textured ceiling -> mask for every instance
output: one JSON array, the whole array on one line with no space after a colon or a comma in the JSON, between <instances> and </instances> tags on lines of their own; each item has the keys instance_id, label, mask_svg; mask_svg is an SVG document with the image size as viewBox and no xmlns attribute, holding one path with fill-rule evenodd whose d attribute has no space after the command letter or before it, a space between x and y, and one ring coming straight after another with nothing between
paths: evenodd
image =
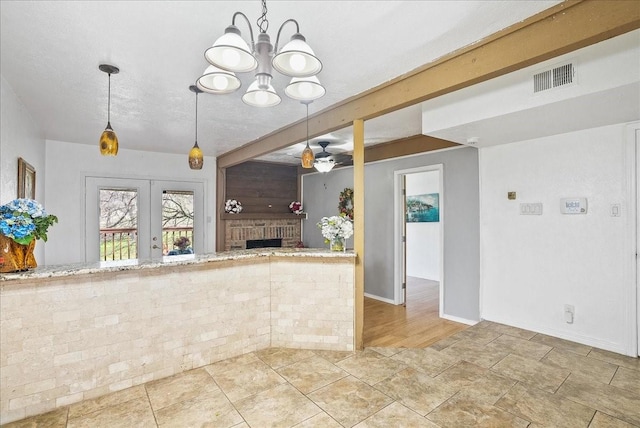
<instances>
[{"instance_id":1,"label":"textured ceiling","mask_svg":"<svg viewBox=\"0 0 640 428\"><path fill-rule=\"evenodd\" d=\"M1 73L41 127L46 139L95 145L106 124L107 76L98 70L99 63L112 63L122 70L112 77L111 122L119 137L121 148L186 154L194 140L195 95L187 89L207 67L203 53L228 26L235 11L245 12L257 33L255 22L261 11L260 1L121 1L64 1L0 2L0 23ZM380 84L552 6L560 1L428 1L267 1L269 32L274 43L279 25L290 17L299 21L301 32L323 62L325 69L318 75L328 94L311 105L310 112L318 111ZM306 108L282 94L288 80L274 71L274 86L284 100L279 106L263 109L246 106L239 99L253 77L250 72L240 75L243 85L237 93L219 96L204 94L199 95L199 144L206 155L219 155L303 118ZM378 143L420 133L420 106L379 119L367 127L367 143ZM350 131L328 136L338 141L350 138ZM286 26L282 38L289 40L293 27ZM239 26L246 39L249 31L241 21ZM293 148L280 156L296 155Z\"/></svg>"}]
</instances>

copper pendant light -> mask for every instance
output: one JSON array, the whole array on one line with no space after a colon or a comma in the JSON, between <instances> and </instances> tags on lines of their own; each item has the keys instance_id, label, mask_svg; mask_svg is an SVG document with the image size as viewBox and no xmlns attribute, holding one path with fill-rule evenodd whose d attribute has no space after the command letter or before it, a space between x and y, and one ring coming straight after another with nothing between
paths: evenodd
<instances>
[{"instance_id":1,"label":"copper pendant light","mask_svg":"<svg viewBox=\"0 0 640 428\"><path fill-rule=\"evenodd\" d=\"M306 111L307 141L306 146L302 153L301 158L301 166L306 169L310 169L314 167L314 162L315 158L314 154L309 145L308 117L309 104L313 101L302 101L300 102L306 105Z\"/></svg>"},{"instance_id":2,"label":"copper pendant light","mask_svg":"<svg viewBox=\"0 0 640 428\"><path fill-rule=\"evenodd\" d=\"M117 156L119 145L117 136L113 130L110 123L110 78L111 74L116 74L120 71L117 67L107 64L102 64L98 66L100 70L108 74L109 78L108 95L108 123L100 138L99 144L100 148L100 153L105 156Z\"/></svg>"},{"instance_id":3,"label":"copper pendant light","mask_svg":"<svg viewBox=\"0 0 640 428\"><path fill-rule=\"evenodd\" d=\"M194 170L198 170L202 169L203 163L204 161L202 152L198 145L197 140L197 133L198 125L197 127L198 109L198 94L204 92L194 85L190 85L189 89L196 94L195 121L195 142L194 146L190 150L188 159L189 167Z\"/></svg>"}]
</instances>

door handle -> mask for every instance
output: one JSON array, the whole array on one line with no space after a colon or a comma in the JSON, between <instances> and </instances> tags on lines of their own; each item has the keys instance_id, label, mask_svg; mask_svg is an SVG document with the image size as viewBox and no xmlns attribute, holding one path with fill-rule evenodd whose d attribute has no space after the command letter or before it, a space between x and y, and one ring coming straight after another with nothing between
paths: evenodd
<instances>
[{"instance_id":1,"label":"door handle","mask_svg":"<svg viewBox=\"0 0 640 428\"><path fill-rule=\"evenodd\" d=\"M160 247L154 244L152 247L152 249L160 249Z\"/></svg>"}]
</instances>

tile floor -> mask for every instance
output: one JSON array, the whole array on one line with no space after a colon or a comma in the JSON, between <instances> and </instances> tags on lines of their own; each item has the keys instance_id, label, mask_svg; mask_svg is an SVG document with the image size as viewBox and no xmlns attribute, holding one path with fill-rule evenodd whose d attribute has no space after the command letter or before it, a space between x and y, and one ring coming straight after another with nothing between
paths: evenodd
<instances>
[{"instance_id":1,"label":"tile floor","mask_svg":"<svg viewBox=\"0 0 640 428\"><path fill-rule=\"evenodd\" d=\"M222 427L359 427L625 427L640 426L640 359L635 359L519 329L485 321L423 349L371 348L355 353L283 349L273 348L245 355L56 410L50 413L6 425L10 427Z\"/></svg>"}]
</instances>

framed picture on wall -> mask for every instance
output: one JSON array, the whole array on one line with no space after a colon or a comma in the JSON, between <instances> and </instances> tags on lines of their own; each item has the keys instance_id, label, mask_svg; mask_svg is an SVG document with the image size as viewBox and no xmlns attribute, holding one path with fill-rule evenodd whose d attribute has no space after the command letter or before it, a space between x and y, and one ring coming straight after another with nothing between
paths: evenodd
<instances>
[{"instance_id":1,"label":"framed picture on wall","mask_svg":"<svg viewBox=\"0 0 640 428\"><path fill-rule=\"evenodd\" d=\"M407 196L406 203L406 210L407 222L439 222L439 193L432 193L430 194L426 194L410 196Z\"/></svg>"},{"instance_id":2,"label":"framed picture on wall","mask_svg":"<svg viewBox=\"0 0 640 428\"><path fill-rule=\"evenodd\" d=\"M22 198L35 199L36 173L35 168L21 158L18 158L18 187L17 197Z\"/></svg>"}]
</instances>

